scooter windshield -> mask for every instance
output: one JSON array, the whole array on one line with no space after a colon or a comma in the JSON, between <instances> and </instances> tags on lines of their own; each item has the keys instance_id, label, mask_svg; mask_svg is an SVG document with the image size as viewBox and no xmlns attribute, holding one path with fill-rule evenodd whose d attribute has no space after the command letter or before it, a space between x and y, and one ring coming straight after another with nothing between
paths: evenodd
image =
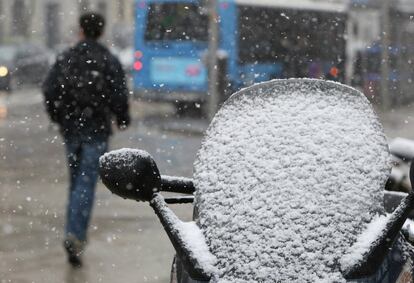
<instances>
[{"instance_id":1,"label":"scooter windshield","mask_svg":"<svg viewBox=\"0 0 414 283\"><path fill-rule=\"evenodd\" d=\"M371 221L385 214L382 205L383 189L391 168L389 152L384 132L368 100L359 92L351 88L331 82L303 79L287 80L277 80L252 86L233 95L217 114L209 128L195 163L194 178L196 190L195 204L197 212L196 222L201 229L212 252L217 258L218 282L346 282L341 271L340 260Z\"/></svg>"}]
</instances>

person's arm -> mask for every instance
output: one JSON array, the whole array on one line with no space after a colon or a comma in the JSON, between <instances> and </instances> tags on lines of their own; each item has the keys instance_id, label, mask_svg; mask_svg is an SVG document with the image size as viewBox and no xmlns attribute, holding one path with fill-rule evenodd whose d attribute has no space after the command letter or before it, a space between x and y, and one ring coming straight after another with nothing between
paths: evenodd
<instances>
[{"instance_id":1,"label":"person's arm","mask_svg":"<svg viewBox=\"0 0 414 283\"><path fill-rule=\"evenodd\" d=\"M110 61L109 68L109 72L110 96L110 107L111 111L116 117L118 128L125 128L129 126L130 122L129 108L128 99L128 91L126 79L125 74L119 61L114 57Z\"/></svg>"},{"instance_id":2,"label":"person's arm","mask_svg":"<svg viewBox=\"0 0 414 283\"><path fill-rule=\"evenodd\" d=\"M60 65L59 60L57 60L49 71L47 76L42 86L42 90L44 97L44 101L47 112L49 116L52 121L58 123L59 121L58 116L59 118L59 105L61 104L62 96L60 91L60 87L58 79L61 73L61 69Z\"/></svg>"}]
</instances>

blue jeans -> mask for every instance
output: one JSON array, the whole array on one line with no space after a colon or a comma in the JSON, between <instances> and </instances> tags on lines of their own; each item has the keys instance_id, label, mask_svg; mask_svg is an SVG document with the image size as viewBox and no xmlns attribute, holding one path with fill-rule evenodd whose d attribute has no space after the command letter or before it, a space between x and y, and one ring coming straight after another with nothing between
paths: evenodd
<instances>
[{"instance_id":1,"label":"blue jeans","mask_svg":"<svg viewBox=\"0 0 414 283\"><path fill-rule=\"evenodd\" d=\"M108 138L102 137L92 139L86 142L76 138L70 138L66 137L65 140L69 169L70 176L69 199L67 208L66 229L66 236L74 236L81 241L86 241L87 231L93 206L96 185L98 177L99 157L107 151L108 143Z\"/></svg>"}]
</instances>

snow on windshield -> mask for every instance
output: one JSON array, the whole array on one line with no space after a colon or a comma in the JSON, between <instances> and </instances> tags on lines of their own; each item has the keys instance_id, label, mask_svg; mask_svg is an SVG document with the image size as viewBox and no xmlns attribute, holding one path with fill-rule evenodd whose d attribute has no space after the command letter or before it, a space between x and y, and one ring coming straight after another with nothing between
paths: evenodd
<instances>
[{"instance_id":1,"label":"snow on windshield","mask_svg":"<svg viewBox=\"0 0 414 283\"><path fill-rule=\"evenodd\" d=\"M385 137L381 126L367 99L358 91L342 85L314 80L276 80L248 88L234 95L221 109L210 126L195 163L196 205L198 212L197 222L204 234L211 251L217 258L220 282L340 282L344 280L340 272L339 260L343 254L356 240L359 234L373 218L384 213L382 206L383 187L390 172L390 157Z\"/></svg>"}]
</instances>

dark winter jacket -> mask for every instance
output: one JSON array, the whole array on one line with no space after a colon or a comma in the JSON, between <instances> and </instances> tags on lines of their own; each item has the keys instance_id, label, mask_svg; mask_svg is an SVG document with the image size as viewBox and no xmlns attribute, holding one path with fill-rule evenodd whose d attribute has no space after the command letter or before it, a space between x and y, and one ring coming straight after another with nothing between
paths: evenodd
<instances>
[{"instance_id":1,"label":"dark winter jacket","mask_svg":"<svg viewBox=\"0 0 414 283\"><path fill-rule=\"evenodd\" d=\"M90 138L96 136L109 136L111 132L111 118L115 116L118 127L129 125L130 120L128 108L128 92L124 73L118 60L102 45L95 41L85 40L72 47L59 56L50 71L43 85L46 108L51 119L59 125L63 135L67 137L78 136L82 138Z\"/></svg>"}]
</instances>

